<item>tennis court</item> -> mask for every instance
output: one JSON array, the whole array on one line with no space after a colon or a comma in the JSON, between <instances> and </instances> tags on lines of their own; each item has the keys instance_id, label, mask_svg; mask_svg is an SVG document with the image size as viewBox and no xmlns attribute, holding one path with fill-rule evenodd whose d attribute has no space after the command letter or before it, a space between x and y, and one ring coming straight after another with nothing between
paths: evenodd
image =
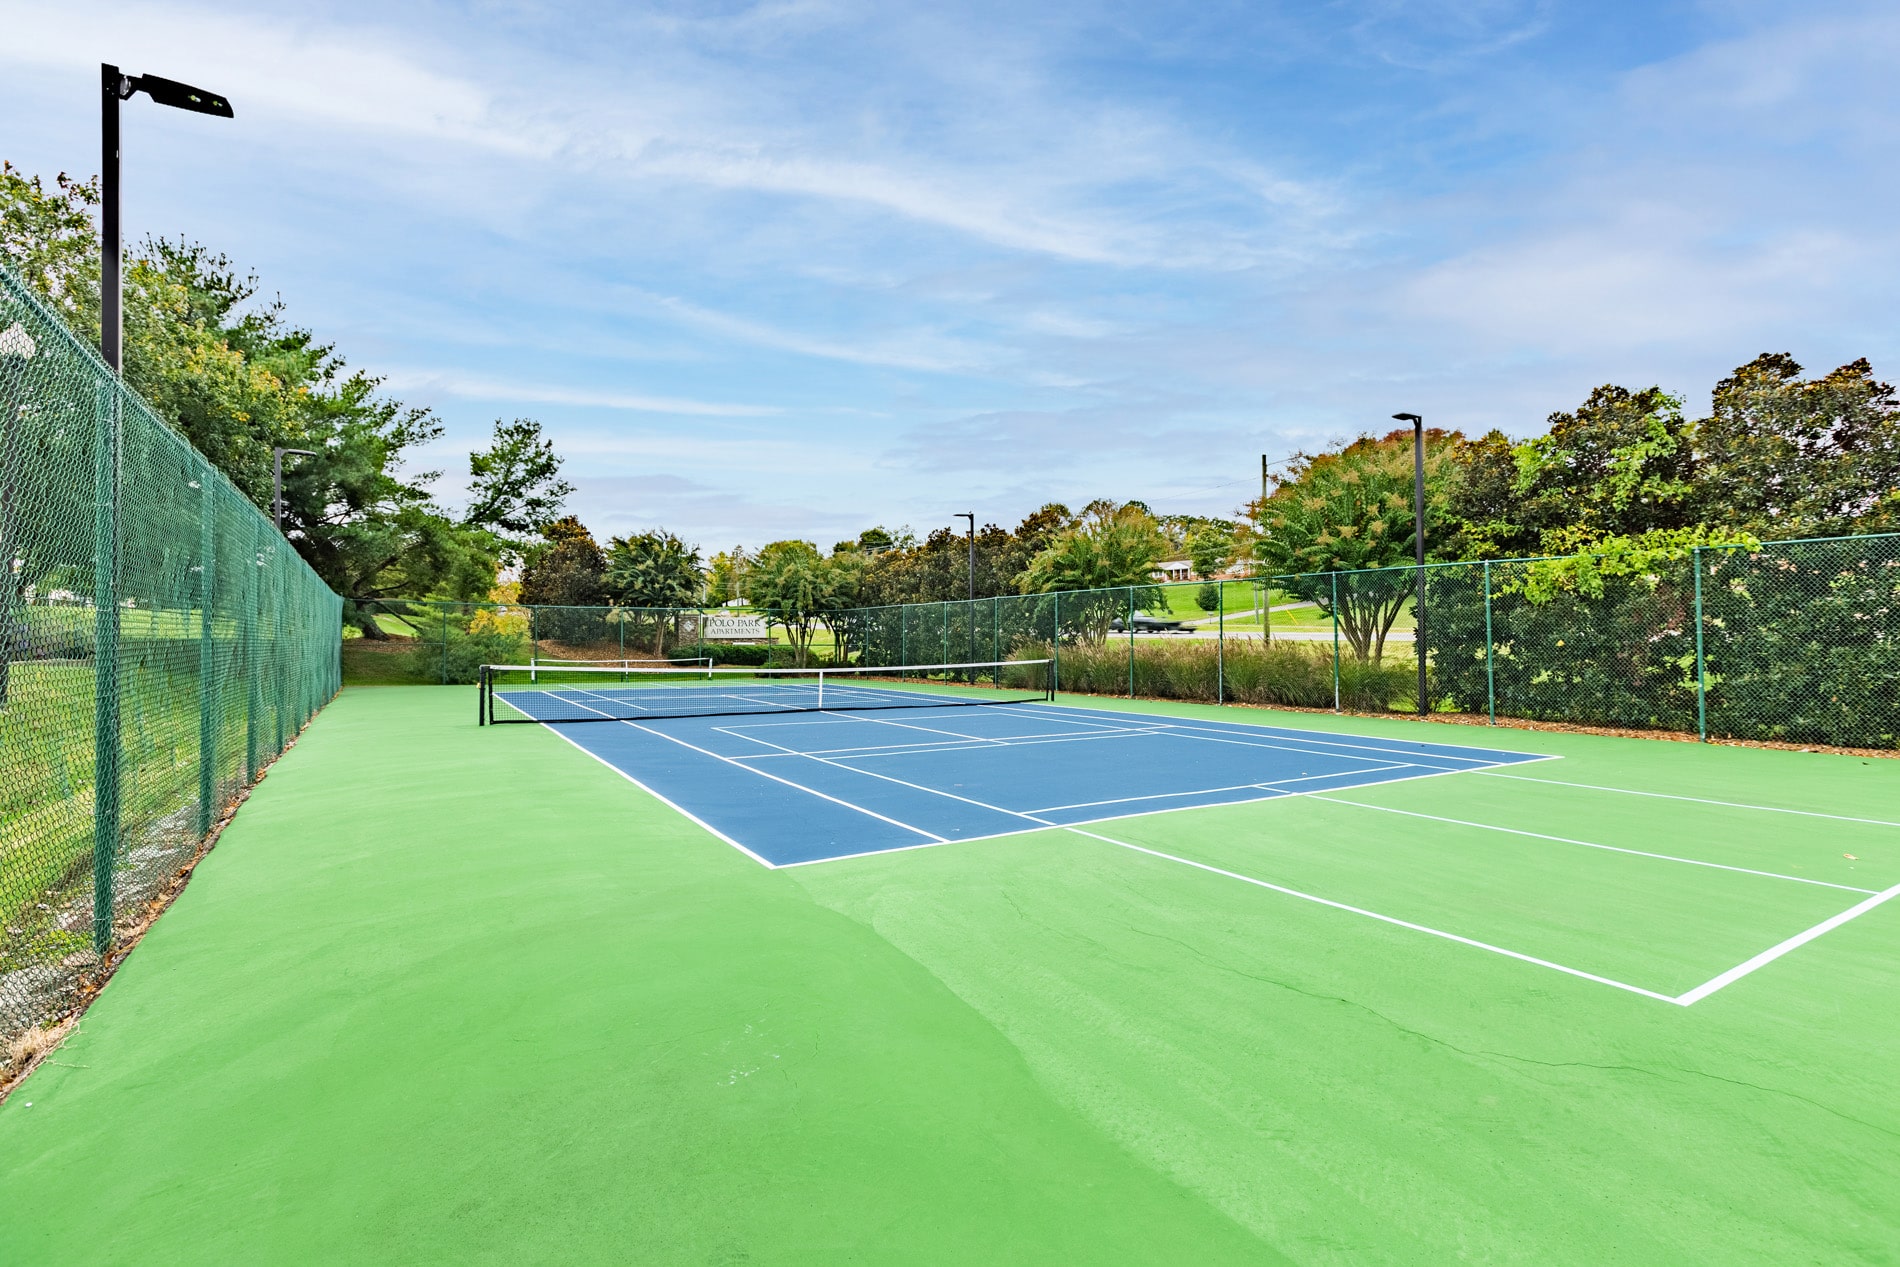
<instances>
[{"instance_id":1,"label":"tennis court","mask_svg":"<svg viewBox=\"0 0 1900 1267\"><path fill-rule=\"evenodd\" d=\"M0 1259L50 1254L83 1224L94 1261L1207 1262L1881 1262L1900 1241L1900 1108L1891 1094L1900 881L1900 778L1893 763L1854 757L1065 696L993 679L830 682L820 711L813 679L698 683L676 698L634 681L495 683L496 710L597 709L600 723L478 727L467 691L420 687L346 689L260 787L194 881L51 1062L0 1110Z\"/></svg>"},{"instance_id":2,"label":"tennis court","mask_svg":"<svg viewBox=\"0 0 1900 1267\"><path fill-rule=\"evenodd\" d=\"M726 671L556 675L491 691L504 708L544 722L612 722L558 727L561 736L757 862L776 868L1059 829L1361 918L1370 918L1667 1002L1689 1005L1899 895L1900 887L1870 888L1852 865L1824 875L1770 868L1750 836L1777 850L1785 817L1893 832L1900 823L1702 798L1697 828L1671 844L1646 831L1560 832L1552 814L1585 824L1664 797L1630 788L1572 784L1559 769L1523 770L1560 759L1522 751L1063 705L974 686L1005 665L962 665L886 685L890 671ZM1249 848L1169 836L1168 814L1300 797L1410 821L1363 826L1372 848L1347 841L1315 860L1269 835ZM1151 815L1166 850L1079 828ZM1412 877L1391 911L1357 905L1361 896L1386 890L1393 875ZM1455 785L1360 800L1370 789L1447 775ZM1687 920L1691 934L1671 949L1656 929Z\"/></svg>"}]
</instances>

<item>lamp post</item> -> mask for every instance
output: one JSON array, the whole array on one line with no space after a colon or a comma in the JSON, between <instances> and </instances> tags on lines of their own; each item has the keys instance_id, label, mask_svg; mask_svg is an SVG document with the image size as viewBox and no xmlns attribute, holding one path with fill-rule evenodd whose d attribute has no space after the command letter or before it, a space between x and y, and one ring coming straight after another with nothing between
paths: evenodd
<instances>
[{"instance_id":1,"label":"lamp post","mask_svg":"<svg viewBox=\"0 0 1900 1267\"><path fill-rule=\"evenodd\" d=\"M273 515L275 525L281 536L283 533L282 462L285 455L306 456L319 456L315 451L278 447L273 448Z\"/></svg>"},{"instance_id":2,"label":"lamp post","mask_svg":"<svg viewBox=\"0 0 1900 1267\"><path fill-rule=\"evenodd\" d=\"M970 512L958 512L952 516L965 518L968 522L968 596L973 601L975 596L974 514Z\"/></svg>"},{"instance_id":3,"label":"lamp post","mask_svg":"<svg viewBox=\"0 0 1900 1267\"><path fill-rule=\"evenodd\" d=\"M1413 424L1415 469L1414 490L1416 571L1415 608L1415 655L1418 667L1417 712L1422 716L1428 712L1426 617L1424 589L1425 566L1424 491L1424 464L1422 418L1414 413L1399 413L1392 416L1395 420L1408 421Z\"/></svg>"},{"instance_id":4,"label":"lamp post","mask_svg":"<svg viewBox=\"0 0 1900 1267\"><path fill-rule=\"evenodd\" d=\"M179 82L152 75L125 76L116 65L102 64L101 163L102 199L101 354L114 373L122 372L122 237L120 159L120 102L143 90L157 103L192 112L226 118L234 117L229 103L221 97Z\"/></svg>"},{"instance_id":5,"label":"lamp post","mask_svg":"<svg viewBox=\"0 0 1900 1267\"><path fill-rule=\"evenodd\" d=\"M966 660L974 662L975 652L975 562L974 539L974 512L957 512L952 516L965 518L968 522L968 595L970 601L968 623L969 645L966 654ZM969 671L973 683L975 679L975 669Z\"/></svg>"}]
</instances>

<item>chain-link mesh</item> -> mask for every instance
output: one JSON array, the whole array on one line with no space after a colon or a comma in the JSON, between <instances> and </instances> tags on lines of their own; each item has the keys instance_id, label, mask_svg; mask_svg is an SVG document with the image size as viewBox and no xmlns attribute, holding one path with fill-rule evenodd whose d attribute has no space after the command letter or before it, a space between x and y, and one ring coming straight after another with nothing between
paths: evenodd
<instances>
[{"instance_id":1,"label":"chain-link mesh","mask_svg":"<svg viewBox=\"0 0 1900 1267\"><path fill-rule=\"evenodd\" d=\"M1004 596L825 612L812 663L893 666L1051 658L1059 691L1369 711L1444 712L1733 738L1884 748L1900 747L1900 534L1701 548L1670 554L1491 561ZM357 679L469 683L482 662L651 660L701 655L733 664L791 664L790 646L746 647L697 641L703 613L694 609L542 608L386 601L358 604L397 635L386 644L406 660L408 676L377 678L357 667ZM377 662L364 640L351 639L352 664ZM1427 668L1422 710L1417 660L1422 644Z\"/></svg>"},{"instance_id":2,"label":"chain-link mesh","mask_svg":"<svg viewBox=\"0 0 1900 1267\"><path fill-rule=\"evenodd\" d=\"M247 499L134 395L6 269L0 270L0 560L7 570L0 605L0 1040L61 1015L80 999L118 938L169 885L237 795L338 689L341 604Z\"/></svg>"}]
</instances>

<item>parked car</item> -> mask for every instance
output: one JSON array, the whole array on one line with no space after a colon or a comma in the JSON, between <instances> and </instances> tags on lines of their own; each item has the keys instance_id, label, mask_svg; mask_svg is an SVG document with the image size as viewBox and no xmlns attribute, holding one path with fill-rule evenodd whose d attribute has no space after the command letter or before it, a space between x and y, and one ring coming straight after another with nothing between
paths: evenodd
<instances>
[{"instance_id":1,"label":"parked car","mask_svg":"<svg viewBox=\"0 0 1900 1267\"><path fill-rule=\"evenodd\" d=\"M1137 613L1133 619L1135 633L1158 633L1187 632L1182 621L1168 619ZM1111 621L1110 629L1114 632L1126 632L1126 627L1122 618L1118 617Z\"/></svg>"}]
</instances>

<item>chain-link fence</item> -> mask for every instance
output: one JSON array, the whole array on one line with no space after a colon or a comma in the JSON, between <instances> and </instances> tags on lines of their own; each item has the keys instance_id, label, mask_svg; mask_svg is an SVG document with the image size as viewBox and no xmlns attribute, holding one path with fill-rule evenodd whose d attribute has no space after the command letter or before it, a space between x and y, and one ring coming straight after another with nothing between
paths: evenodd
<instances>
[{"instance_id":1,"label":"chain-link fence","mask_svg":"<svg viewBox=\"0 0 1900 1267\"><path fill-rule=\"evenodd\" d=\"M339 687L340 603L249 501L133 394L8 271L0 267L0 556L6 571L0 607L0 1042L64 1013L83 997L118 939L168 887L234 799Z\"/></svg>"},{"instance_id":2,"label":"chain-link fence","mask_svg":"<svg viewBox=\"0 0 1900 1267\"><path fill-rule=\"evenodd\" d=\"M1668 555L1519 559L1004 596L829 612L807 658L810 663L895 666L1052 657L1059 691L1368 711L1445 712L1758 740L1879 748L1900 747L1900 534L1692 549ZM753 645L707 641L705 609L540 608L383 602L361 604L397 636L374 645L352 639L353 665L400 664L403 673L376 680L366 667L353 680L471 682L481 662L654 660L703 656L722 663L793 664L797 653L761 615ZM1417 647L1427 649L1422 711Z\"/></svg>"}]
</instances>

